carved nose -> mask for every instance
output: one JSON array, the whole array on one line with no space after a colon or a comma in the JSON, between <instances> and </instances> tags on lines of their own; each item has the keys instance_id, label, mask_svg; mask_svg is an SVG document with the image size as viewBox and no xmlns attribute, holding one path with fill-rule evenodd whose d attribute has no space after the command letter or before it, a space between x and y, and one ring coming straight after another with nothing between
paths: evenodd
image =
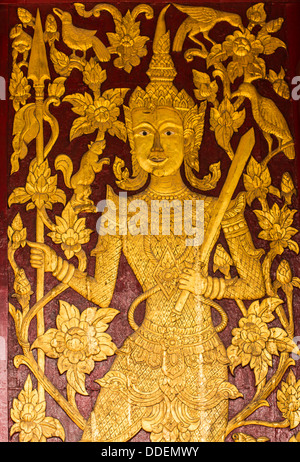
<instances>
[{"instance_id":1,"label":"carved nose","mask_svg":"<svg viewBox=\"0 0 300 462\"><path fill-rule=\"evenodd\" d=\"M160 143L160 137L158 132L155 132L154 137L153 145L151 149L152 152L163 152L164 150Z\"/></svg>"}]
</instances>

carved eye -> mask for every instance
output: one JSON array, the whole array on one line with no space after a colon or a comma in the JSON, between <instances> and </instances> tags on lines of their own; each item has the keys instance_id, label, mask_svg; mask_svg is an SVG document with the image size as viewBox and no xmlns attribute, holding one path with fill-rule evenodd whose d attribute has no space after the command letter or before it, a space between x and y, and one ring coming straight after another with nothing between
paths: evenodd
<instances>
[{"instance_id":1,"label":"carved eye","mask_svg":"<svg viewBox=\"0 0 300 462\"><path fill-rule=\"evenodd\" d=\"M150 132L144 129L144 131L143 129L140 133L140 135L145 136L149 135L150 133Z\"/></svg>"}]
</instances>

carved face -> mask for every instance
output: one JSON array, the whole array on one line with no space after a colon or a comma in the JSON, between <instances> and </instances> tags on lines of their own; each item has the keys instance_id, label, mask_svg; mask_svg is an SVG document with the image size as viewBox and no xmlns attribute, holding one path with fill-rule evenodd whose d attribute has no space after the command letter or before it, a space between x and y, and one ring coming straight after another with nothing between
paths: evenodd
<instances>
[{"instance_id":1,"label":"carved face","mask_svg":"<svg viewBox=\"0 0 300 462\"><path fill-rule=\"evenodd\" d=\"M182 164L184 156L184 146L183 123L181 118L176 110L166 107L158 107L152 111L145 109L138 109L132 112L133 133L136 157L141 168L147 172L156 176L167 176L175 174Z\"/></svg>"}]
</instances>

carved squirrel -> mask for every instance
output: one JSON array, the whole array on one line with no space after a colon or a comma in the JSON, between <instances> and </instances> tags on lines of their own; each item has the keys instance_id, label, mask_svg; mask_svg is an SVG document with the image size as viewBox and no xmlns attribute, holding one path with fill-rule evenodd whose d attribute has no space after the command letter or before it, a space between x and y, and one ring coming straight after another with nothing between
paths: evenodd
<instances>
[{"instance_id":1,"label":"carved squirrel","mask_svg":"<svg viewBox=\"0 0 300 462\"><path fill-rule=\"evenodd\" d=\"M67 187L74 190L74 194L71 200L73 202L73 206L81 207L80 208L88 206L94 206L93 201L88 198L92 191L90 186L93 182L95 178L95 174L100 172L105 164L109 165L110 161L108 158L98 159L105 148L106 142L103 140L89 144L89 149L82 157L79 170L73 175L73 165L72 161L68 156L63 154L58 156L55 161L55 166L56 170L61 170L63 174L65 183Z\"/></svg>"}]
</instances>

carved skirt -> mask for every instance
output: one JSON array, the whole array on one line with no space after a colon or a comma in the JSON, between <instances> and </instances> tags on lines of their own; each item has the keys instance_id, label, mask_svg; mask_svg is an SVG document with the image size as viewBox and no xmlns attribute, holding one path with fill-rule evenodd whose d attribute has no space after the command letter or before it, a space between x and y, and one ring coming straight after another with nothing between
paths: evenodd
<instances>
[{"instance_id":1,"label":"carved skirt","mask_svg":"<svg viewBox=\"0 0 300 462\"><path fill-rule=\"evenodd\" d=\"M235 387L229 383L227 369L228 361L224 347L212 324L204 330L169 328L165 328L144 320L143 324L134 334L127 338L122 347L118 350L116 358L109 372L101 379L97 381L102 387L82 437L82 441L127 441L142 429L150 433L150 441L174 442L203 441L223 441L228 417L228 398L235 393Z\"/></svg>"}]
</instances>

